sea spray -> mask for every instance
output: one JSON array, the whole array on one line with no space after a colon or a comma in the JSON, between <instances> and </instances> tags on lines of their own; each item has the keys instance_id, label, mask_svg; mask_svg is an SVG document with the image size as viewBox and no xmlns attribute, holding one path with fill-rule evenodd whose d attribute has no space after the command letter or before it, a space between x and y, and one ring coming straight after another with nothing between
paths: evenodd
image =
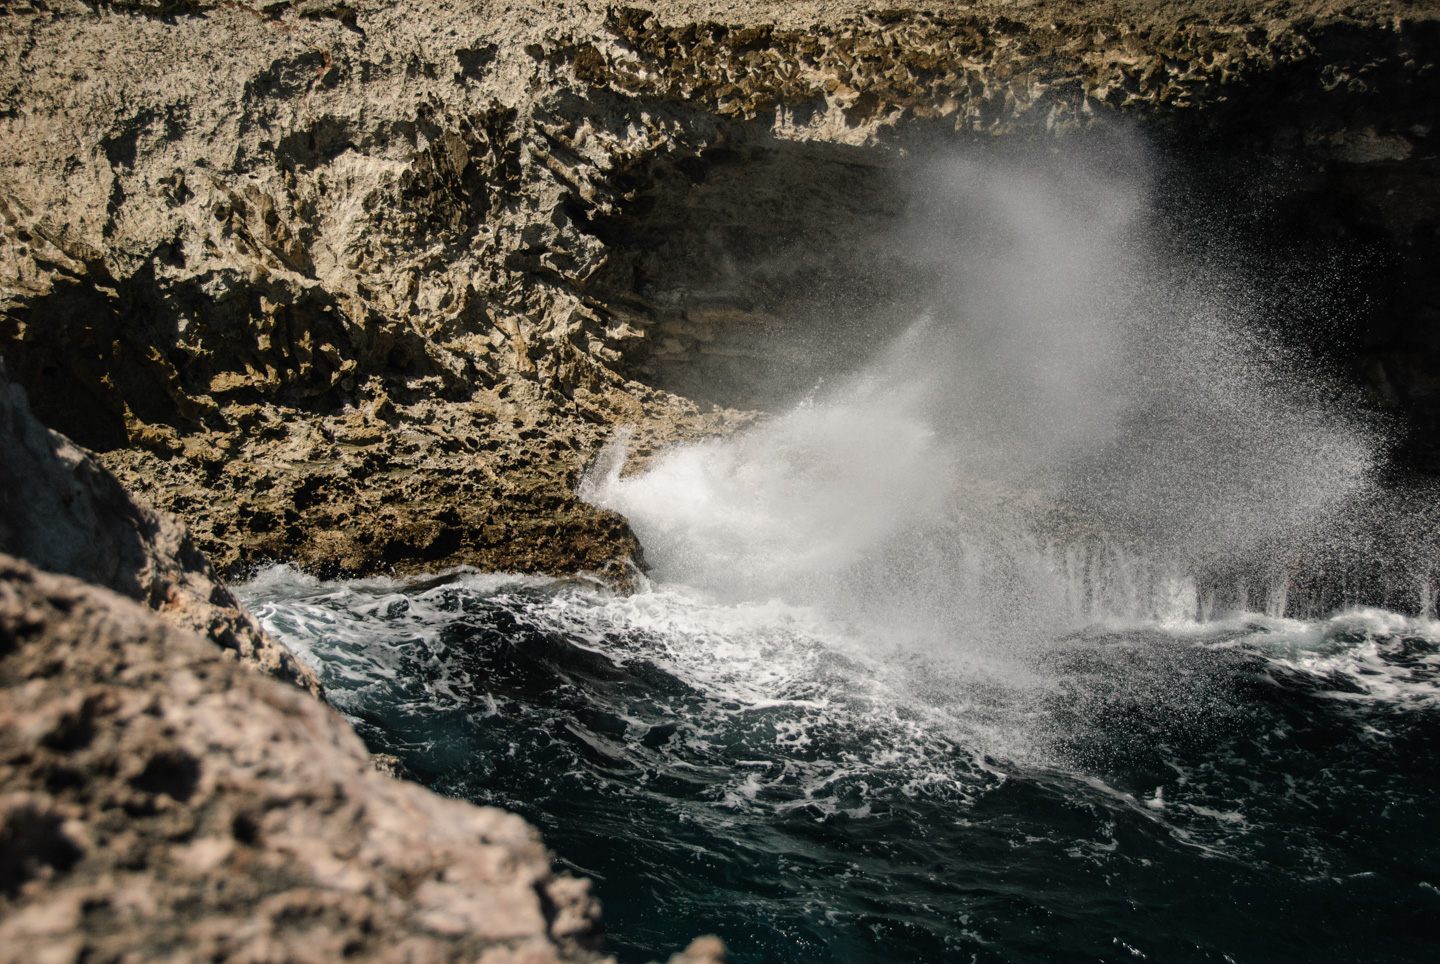
<instances>
[{"instance_id":1,"label":"sea spray","mask_svg":"<svg viewBox=\"0 0 1440 964\"><path fill-rule=\"evenodd\" d=\"M815 608L772 602L721 603L672 585L622 597L573 581L462 572L424 579L327 583L275 568L241 590L247 604L273 632L319 667L330 698L375 749L398 755L412 774L443 793L515 809L539 826L560 865L591 877L604 904L611 951L625 961L655 960L699 931L721 933L737 961L1055 961L1060 947L1076 960L1133 960L1115 941L1166 961L1293 961L1313 950L1318 919L1335 960L1428 960L1440 864L1434 830L1440 757L1434 735L1440 704L1440 623L1368 609L1308 622L1245 614L1196 623L1097 628L1055 639L1003 678L976 659L882 652Z\"/></svg>"},{"instance_id":2,"label":"sea spray","mask_svg":"<svg viewBox=\"0 0 1440 964\"><path fill-rule=\"evenodd\" d=\"M680 447L634 475L623 474L623 437L583 482L582 497L626 515L644 544L655 575L738 599L776 595L881 627L886 639L963 640L970 646L1044 637L1102 620L1185 620L1249 610L1285 612L1289 568L1305 547L1325 541L1346 511L1363 502L1381 447L1379 433L1343 404L1342 394L1253 327L1256 302L1243 278L1214 265L1175 265L1151 253L1166 250L1148 213L1143 165L1122 164L1116 176L1099 160L948 161L930 166L909 227L894 243L931 274L927 312L858 370L831 380L789 411L737 437Z\"/></svg>"},{"instance_id":3,"label":"sea spray","mask_svg":"<svg viewBox=\"0 0 1440 964\"><path fill-rule=\"evenodd\" d=\"M655 582L628 597L576 582L458 571L423 580L325 583L276 569L250 585L245 597L267 626L320 666L329 697L370 741L441 792L516 809L539 825L561 864L596 880L614 950L622 960L652 960L702 930L722 933L737 961L1301 960L1430 960L1440 865L1435 839L1440 627L1431 617L1440 498L1418 486L1382 497L1370 483L1382 440L1292 354L1246 329L1259 298L1231 272L1166 260L1132 165L964 162L937 164L899 253L929 266L928 307L857 370L833 373L804 400L747 433L676 448L629 475L623 430L583 481L584 497L626 513L645 544ZM1417 617L1345 604L1394 589Z\"/></svg>"}]
</instances>

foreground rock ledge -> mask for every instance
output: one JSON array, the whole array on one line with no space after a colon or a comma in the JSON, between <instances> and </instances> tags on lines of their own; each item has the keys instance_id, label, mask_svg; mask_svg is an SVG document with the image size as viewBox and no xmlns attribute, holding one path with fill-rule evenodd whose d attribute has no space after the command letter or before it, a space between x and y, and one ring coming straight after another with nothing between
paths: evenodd
<instances>
[{"instance_id":1,"label":"foreground rock ledge","mask_svg":"<svg viewBox=\"0 0 1440 964\"><path fill-rule=\"evenodd\" d=\"M383 761L369 756L344 720L297 688L322 696L314 674L260 627L214 574L181 521L137 502L82 449L36 422L0 365L0 961L392 961L586 961L598 958L597 908L586 881L553 876L538 837L520 818L446 799L373 772ZM724 961L723 944L701 940L674 960L697 964Z\"/></svg>"},{"instance_id":2,"label":"foreground rock ledge","mask_svg":"<svg viewBox=\"0 0 1440 964\"><path fill-rule=\"evenodd\" d=\"M423 788L374 773L363 745L340 716L296 688L264 678L220 657L214 645L116 594L0 556L0 961L30 964L98 960L243 961L546 962L598 960L597 906L583 880L555 876L536 832L516 816L439 797Z\"/></svg>"}]
</instances>

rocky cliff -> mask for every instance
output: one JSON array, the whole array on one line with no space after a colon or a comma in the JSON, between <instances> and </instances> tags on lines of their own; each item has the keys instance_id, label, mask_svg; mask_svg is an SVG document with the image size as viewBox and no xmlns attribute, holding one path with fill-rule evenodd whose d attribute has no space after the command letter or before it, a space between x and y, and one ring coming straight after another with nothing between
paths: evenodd
<instances>
[{"instance_id":1,"label":"rocky cliff","mask_svg":"<svg viewBox=\"0 0 1440 964\"><path fill-rule=\"evenodd\" d=\"M89 448L126 483L194 528L137 505L76 445L27 421L17 390L0 391L0 776L0 959L587 960L596 957L595 907L581 883L553 875L535 835L514 817L449 801L373 772L357 739L323 704L221 657L222 649L302 684L309 674L263 635L209 570L284 559L329 572L413 571L466 562L491 569L600 572L623 584L641 551L623 520L577 501L578 476L621 425L642 457L671 440L733 431L860 356L916 306L931 279L889 243L912 208L911 174L935 153L1095 144L1123 129L1150 146L1159 171L1159 209L1182 219L1200 203L1247 255L1325 254L1351 264L1354 325L1341 339L1311 328L1304 313L1271 319L1330 358L1409 425L1407 457L1418 468L1440 468L1440 239L1434 105L1440 102L1440 17L1433 3L1246 0L934 3L899 9L839 0L614 5L541 1L5 0L0 6L0 356L44 421ZM721 947L697 943L689 960L719 959Z\"/></svg>"},{"instance_id":2,"label":"rocky cliff","mask_svg":"<svg viewBox=\"0 0 1440 964\"><path fill-rule=\"evenodd\" d=\"M1321 347L1413 425L1411 458L1433 465L1440 425L1436 207L1437 12L1434 3L1155 2L934 4L896 10L849 2L678 2L633 7L551 2L235 2L48 2L6 3L0 19L0 351L46 421L97 451L127 484L190 521L200 545L223 568L274 558L336 571L413 570L463 562L498 569L623 571L639 549L622 521L575 500L576 478L617 425L634 424L640 454L668 439L729 431L868 348L836 334L855 315L900 317L925 280L881 243L905 215L907 170L928 152L1081 141L1120 126L1139 131L1168 166L1164 184L1219 184L1238 232L1266 251L1360 250L1359 333Z\"/></svg>"},{"instance_id":3,"label":"rocky cliff","mask_svg":"<svg viewBox=\"0 0 1440 964\"><path fill-rule=\"evenodd\" d=\"M585 881L555 876L536 833L516 816L449 800L376 772L369 754L343 718L320 702L315 676L262 630L211 571L181 522L133 501L112 476L62 436L40 427L0 368L0 737L0 961L167 960L586 961L599 959L598 909Z\"/></svg>"}]
</instances>

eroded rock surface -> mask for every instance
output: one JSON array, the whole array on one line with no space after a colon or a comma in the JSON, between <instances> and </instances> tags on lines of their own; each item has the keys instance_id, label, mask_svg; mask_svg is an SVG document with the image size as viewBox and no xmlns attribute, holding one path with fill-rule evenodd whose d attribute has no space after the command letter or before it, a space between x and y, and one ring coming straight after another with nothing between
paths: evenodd
<instances>
[{"instance_id":1,"label":"eroded rock surface","mask_svg":"<svg viewBox=\"0 0 1440 964\"><path fill-rule=\"evenodd\" d=\"M315 674L261 628L217 576L180 519L137 502L105 468L63 436L40 425L29 412L24 395L0 365L0 552L19 557L45 570L68 575L114 590L163 614L173 624L203 635L246 663L270 675L305 688L318 697L322 691Z\"/></svg>"},{"instance_id":2,"label":"eroded rock surface","mask_svg":"<svg viewBox=\"0 0 1440 964\"><path fill-rule=\"evenodd\" d=\"M849 319L907 313L924 279L882 242L908 211L907 172L924 152L1082 138L1123 123L1193 164L1170 178L1208 177L1274 248L1357 243L1374 254L1367 314L1343 358L1382 404L1418 424L1417 458L1432 458L1440 423L1435 132L1440 32L1433 3L1229 2L935 4L890 10L855 2L672 2L633 7L555 2L47 2L0 11L0 350L46 422L99 451L128 484L191 521L200 544L224 569L274 559L358 572L457 564L528 570L624 569L637 547L621 521L575 500L574 482L618 424L638 423L640 444L728 431L874 347L845 333Z\"/></svg>"},{"instance_id":3,"label":"eroded rock surface","mask_svg":"<svg viewBox=\"0 0 1440 964\"><path fill-rule=\"evenodd\" d=\"M584 881L555 876L536 833L517 816L444 798L372 771L365 748L342 718L306 693L247 671L221 657L210 641L176 628L128 598L0 556L0 961L29 964L102 960L191 962L232 961L556 962L597 960L597 908Z\"/></svg>"}]
</instances>

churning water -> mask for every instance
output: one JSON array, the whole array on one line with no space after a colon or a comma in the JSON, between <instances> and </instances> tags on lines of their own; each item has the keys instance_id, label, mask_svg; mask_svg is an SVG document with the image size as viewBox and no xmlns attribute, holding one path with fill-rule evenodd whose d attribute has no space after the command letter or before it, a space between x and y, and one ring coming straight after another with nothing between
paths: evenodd
<instances>
[{"instance_id":1,"label":"churning water","mask_svg":"<svg viewBox=\"0 0 1440 964\"><path fill-rule=\"evenodd\" d=\"M1263 299L1236 274L1179 262L1152 229L1143 189L1092 164L937 165L909 230L893 244L930 283L928 311L857 370L837 372L790 411L743 435L685 445L628 474L622 432L587 477L581 495L626 514L645 546L652 583L626 598L584 582L459 572L422 580L324 583L282 567L260 574L242 593L261 621L319 669L331 698L375 749L394 753L435 790L516 810L540 826L561 864L596 879L613 948L626 962L661 957L699 932L719 932L738 961L1432 961L1440 949L1440 622L1434 621L1435 525L1372 483L1385 439L1321 378L1254 330Z\"/></svg>"},{"instance_id":2,"label":"churning water","mask_svg":"<svg viewBox=\"0 0 1440 964\"><path fill-rule=\"evenodd\" d=\"M740 962L839 961L1364 961L1433 960L1440 903L1440 685L1440 624L1366 609L1311 622L1251 615L1210 622L1094 627L1027 648L1003 664L897 653L818 611L774 601L719 604L692 590L661 586L623 599L583 584L462 572L425 582L321 583L281 568L262 574L244 593L265 624L319 668L331 699L375 749L398 754L418 778L440 792L516 810L538 825L563 866L594 877L615 951L627 962L660 959L698 933L720 932Z\"/></svg>"}]
</instances>

